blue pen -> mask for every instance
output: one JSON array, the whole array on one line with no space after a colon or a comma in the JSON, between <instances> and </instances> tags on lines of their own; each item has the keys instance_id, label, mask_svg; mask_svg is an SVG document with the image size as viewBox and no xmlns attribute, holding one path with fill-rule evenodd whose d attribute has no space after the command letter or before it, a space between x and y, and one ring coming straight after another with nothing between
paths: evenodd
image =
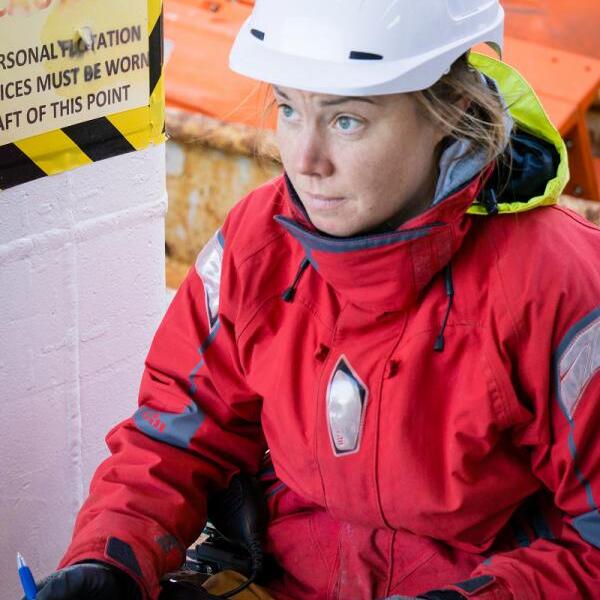
<instances>
[{"instance_id":1,"label":"blue pen","mask_svg":"<svg viewBox=\"0 0 600 600\"><path fill-rule=\"evenodd\" d=\"M35 600L37 596L37 587L32 574L23 557L20 553L17 553L17 564L19 577L27 600Z\"/></svg>"}]
</instances>

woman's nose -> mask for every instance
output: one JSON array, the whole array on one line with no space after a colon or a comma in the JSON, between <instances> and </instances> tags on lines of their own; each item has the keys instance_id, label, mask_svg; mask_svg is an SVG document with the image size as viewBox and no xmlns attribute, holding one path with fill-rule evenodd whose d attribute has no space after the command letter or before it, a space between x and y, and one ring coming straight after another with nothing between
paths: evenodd
<instances>
[{"instance_id":1,"label":"woman's nose","mask_svg":"<svg viewBox=\"0 0 600 600\"><path fill-rule=\"evenodd\" d=\"M306 176L310 176L327 177L333 173L334 167L332 162L329 157L325 143L319 135L314 132L307 132L302 139L298 141L297 152L297 169L299 174Z\"/></svg>"}]
</instances>

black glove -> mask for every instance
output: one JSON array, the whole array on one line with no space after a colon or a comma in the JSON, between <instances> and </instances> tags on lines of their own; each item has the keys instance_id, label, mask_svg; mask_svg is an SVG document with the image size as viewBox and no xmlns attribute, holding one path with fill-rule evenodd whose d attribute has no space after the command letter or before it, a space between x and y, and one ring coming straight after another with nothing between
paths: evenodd
<instances>
[{"instance_id":1,"label":"black glove","mask_svg":"<svg viewBox=\"0 0 600 600\"><path fill-rule=\"evenodd\" d=\"M141 594L138 586L131 577L124 572L108 564L100 562L83 562L62 569L54 573L37 584L38 588L37 600L141 600Z\"/></svg>"}]
</instances>

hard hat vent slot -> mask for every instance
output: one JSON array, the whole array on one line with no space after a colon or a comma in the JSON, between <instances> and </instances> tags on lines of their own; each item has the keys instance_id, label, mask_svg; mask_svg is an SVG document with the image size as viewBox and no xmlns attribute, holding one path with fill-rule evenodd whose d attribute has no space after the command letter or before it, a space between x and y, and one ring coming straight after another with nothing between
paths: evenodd
<instances>
[{"instance_id":1,"label":"hard hat vent slot","mask_svg":"<svg viewBox=\"0 0 600 600\"><path fill-rule=\"evenodd\" d=\"M263 41L265 37L265 33L259 30L255 29L251 29L251 34L256 38L262 41Z\"/></svg>"},{"instance_id":2,"label":"hard hat vent slot","mask_svg":"<svg viewBox=\"0 0 600 600\"><path fill-rule=\"evenodd\" d=\"M378 54L356 51L351 51L349 57L350 59L359 60L383 60L383 56Z\"/></svg>"}]
</instances>

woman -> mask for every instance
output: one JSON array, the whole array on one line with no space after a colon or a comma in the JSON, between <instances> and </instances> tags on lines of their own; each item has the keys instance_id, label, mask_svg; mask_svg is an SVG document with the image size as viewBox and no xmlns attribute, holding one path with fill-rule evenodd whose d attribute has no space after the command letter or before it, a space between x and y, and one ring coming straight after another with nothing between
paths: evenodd
<instances>
[{"instance_id":1,"label":"woman","mask_svg":"<svg viewBox=\"0 0 600 600\"><path fill-rule=\"evenodd\" d=\"M203 249L160 326L148 357L136 415L108 434L112 457L98 469L62 567L83 562L57 574L53 592L41 591L39 598L72 598L97 586L99 598L115 597L117 588L128 597L157 598L159 575L177 567L204 524L207 495L224 487L237 471L257 473L268 447L277 480L268 492L270 519L264 543L285 572L267 584L271 597L364 600L398 594L433 598L524 599L600 598L600 466L597 446L600 351L600 232L555 203L569 175L564 145L529 86L504 63L466 52L480 41L502 46L503 11L497 2L485 0L373 1L259 0L234 45L230 64L239 72L272 84L279 112L277 137L286 174L253 192L232 210L223 227Z\"/></svg>"}]
</instances>

